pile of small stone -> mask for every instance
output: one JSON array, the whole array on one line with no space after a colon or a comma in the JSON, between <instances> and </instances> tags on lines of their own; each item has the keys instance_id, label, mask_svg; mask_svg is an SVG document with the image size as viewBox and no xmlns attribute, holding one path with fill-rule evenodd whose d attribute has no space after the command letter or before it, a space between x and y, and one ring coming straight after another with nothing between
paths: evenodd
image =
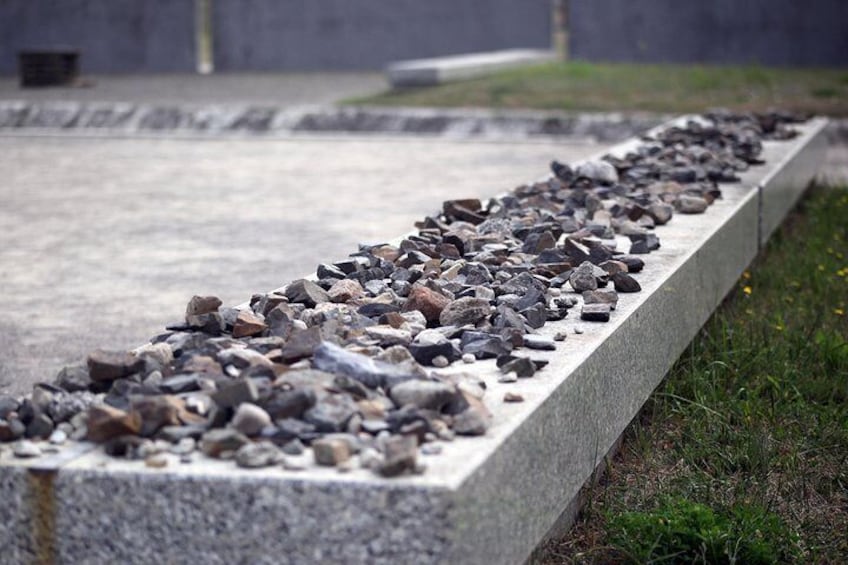
<instances>
[{"instance_id":1,"label":"pile of small stone","mask_svg":"<svg viewBox=\"0 0 848 565\"><path fill-rule=\"evenodd\" d=\"M196 451L249 468L281 465L296 470L308 446L316 464L346 470L357 464L387 477L423 470L418 454L438 453L439 441L484 434L492 421L484 401L486 382L460 370L438 370L493 358L504 383L532 377L547 364L526 351L553 350L565 334L550 338L536 332L549 321L563 320L574 307L585 322L608 322L621 294L641 291L635 275L646 265L641 257L661 246L654 228L670 221L675 213L702 213L721 194L717 183L734 181L738 172L758 162L763 137L788 138L787 116L750 117L715 113L700 121L663 132L628 155L570 166L553 162L551 179L519 187L507 195L484 202L474 199L446 201L440 213L426 218L398 245L365 245L341 262L319 265L314 278L296 280L276 292L254 295L246 308L224 308L218 298L196 296L188 303L184 319L134 352L93 351L84 366L65 367L52 384L39 384L25 400L0 396L0 441L17 441L14 453L19 457L38 456L44 447L23 438L61 444L68 439L99 442L109 455L141 459L155 468L175 460L190 461ZM521 402L522 395L508 391L504 402ZM627 252L619 248L620 241L629 241Z\"/></svg>"}]
</instances>

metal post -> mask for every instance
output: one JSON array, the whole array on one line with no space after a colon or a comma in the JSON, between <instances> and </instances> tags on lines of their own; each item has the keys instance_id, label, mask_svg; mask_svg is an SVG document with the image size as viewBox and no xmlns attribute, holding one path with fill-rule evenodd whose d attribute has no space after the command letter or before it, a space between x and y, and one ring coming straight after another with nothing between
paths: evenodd
<instances>
[{"instance_id":1,"label":"metal post","mask_svg":"<svg viewBox=\"0 0 848 565\"><path fill-rule=\"evenodd\" d=\"M211 0L195 0L196 59L197 65L197 72L200 74L211 74L214 70L212 26L212 17Z\"/></svg>"}]
</instances>

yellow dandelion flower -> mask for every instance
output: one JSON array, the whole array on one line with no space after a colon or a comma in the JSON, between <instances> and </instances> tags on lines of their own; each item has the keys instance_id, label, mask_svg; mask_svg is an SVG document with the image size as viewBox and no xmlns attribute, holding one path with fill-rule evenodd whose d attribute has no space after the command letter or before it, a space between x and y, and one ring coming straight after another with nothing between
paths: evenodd
<instances>
[{"instance_id":1,"label":"yellow dandelion flower","mask_svg":"<svg viewBox=\"0 0 848 565\"><path fill-rule=\"evenodd\" d=\"M747 295L751 295L752 293L752 287L750 286L746 286L743 288L743 292Z\"/></svg>"},{"instance_id":2,"label":"yellow dandelion flower","mask_svg":"<svg viewBox=\"0 0 848 565\"><path fill-rule=\"evenodd\" d=\"M836 308L835 307L834 312L837 316L844 316L845 313L843 309L841 308Z\"/></svg>"}]
</instances>

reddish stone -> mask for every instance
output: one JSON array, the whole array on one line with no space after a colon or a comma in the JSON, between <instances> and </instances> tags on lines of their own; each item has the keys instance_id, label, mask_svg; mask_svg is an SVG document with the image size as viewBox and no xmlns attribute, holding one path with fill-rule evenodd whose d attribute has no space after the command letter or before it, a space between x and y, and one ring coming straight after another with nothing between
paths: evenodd
<instances>
[{"instance_id":1,"label":"reddish stone","mask_svg":"<svg viewBox=\"0 0 848 565\"><path fill-rule=\"evenodd\" d=\"M407 302L404 304L403 311L408 312L408 311L417 310L421 312L429 323L438 321L442 311L451 302L450 299L424 286L414 286L409 295Z\"/></svg>"},{"instance_id":2,"label":"reddish stone","mask_svg":"<svg viewBox=\"0 0 848 565\"><path fill-rule=\"evenodd\" d=\"M248 310L244 310L239 313L235 322L232 333L233 337L237 338L260 335L268 328L262 319Z\"/></svg>"}]
</instances>

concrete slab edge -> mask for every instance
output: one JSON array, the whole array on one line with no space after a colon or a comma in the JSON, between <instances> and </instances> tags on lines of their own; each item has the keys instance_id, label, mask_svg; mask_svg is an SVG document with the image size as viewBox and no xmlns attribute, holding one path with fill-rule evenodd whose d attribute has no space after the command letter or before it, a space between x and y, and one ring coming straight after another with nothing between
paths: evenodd
<instances>
[{"instance_id":1,"label":"concrete slab edge","mask_svg":"<svg viewBox=\"0 0 848 565\"><path fill-rule=\"evenodd\" d=\"M114 136L198 138L205 139L255 138L264 139L310 135L337 135L344 134L401 136L405 135L492 140L570 138L603 142L617 142L655 126L671 117L639 112L563 112L551 111L389 107L367 106L306 106L283 108L266 105L218 105L48 101L0 100L0 134L11 135L110 137Z\"/></svg>"}]
</instances>

